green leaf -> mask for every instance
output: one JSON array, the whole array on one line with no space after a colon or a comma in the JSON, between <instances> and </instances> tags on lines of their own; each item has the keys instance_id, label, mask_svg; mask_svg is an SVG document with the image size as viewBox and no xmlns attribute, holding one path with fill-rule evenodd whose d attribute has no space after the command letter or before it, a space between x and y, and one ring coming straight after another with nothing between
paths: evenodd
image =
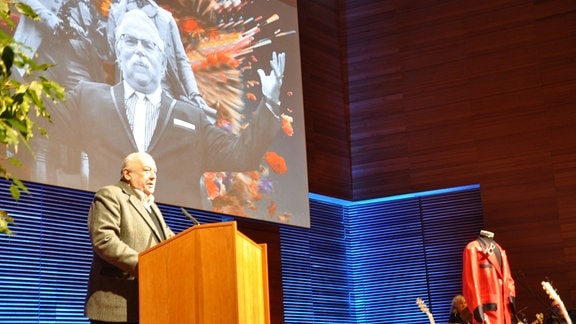
<instances>
[{"instance_id":1,"label":"green leaf","mask_svg":"<svg viewBox=\"0 0 576 324\"><path fill-rule=\"evenodd\" d=\"M19 13L24 15L31 19L35 20L39 20L39 17L35 11L28 5L24 3L17 1L15 3L16 8Z\"/></svg>"},{"instance_id":2,"label":"green leaf","mask_svg":"<svg viewBox=\"0 0 576 324\"><path fill-rule=\"evenodd\" d=\"M8 157L7 160L13 165L17 167L22 167L23 165L21 161L16 158L12 157Z\"/></svg>"},{"instance_id":3,"label":"green leaf","mask_svg":"<svg viewBox=\"0 0 576 324\"><path fill-rule=\"evenodd\" d=\"M2 52L2 59L4 66L5 71L2 71L9 77L11 73L11 69L13 65L14 59L14 52L10 46L5 46Z\"/></svg>"},{"instance_id":4,"label":"green leaf","mask_svg":"<svg viewBox=\"0 0 576 324\"><path fill-rule=\"evenodd\" d=\"M20 197L20 191L18 187L16 185L12 184L11 184L9 189L12 197L13 197L14 200L18 201Z\"/></svg>"},{"instance_id":5,"label":"green leaf","mask_svg":"<svg viewBox=\"0 0 576 324\"><path fill-rule=\"evenodd\" d=\"M9 7L9 2L4 0L3 0L1 1L0 2L0 12L4 13L8 13L10 12Z\"/></svg>"},{"instance_id":6,"label":"green leaf","mask_svg":"<svg viewBox=\"0 0 576 324\"><path fill-rule=\"evenodd\" d=\"M8 213L4 210L0 210L0 233L10 234L12 233L10 229L8 227L8 223L13 223L14 221L14 219L8 215Z\"/></svg>"},{"instance_id":7,"label":"green leaf","mask_svg":"<svg viewBox=\"0 0 576 324\"><path fill-rule=\"evenodd\" d=\"M57 83L41 76L42 72L48 70L53 65L37 63L33 57L28 56L30 48L18 42L0 28L0 145L4 147L5 152L9 153L5 161L17 167L22 167L23 163L16 158L19 146L22 145L35 155L29 142L37 130L40 135L47 136L46 130L35 122L39 116L51 122L45 103L47 99L54 102L65 101L65 92L63 87ZM0 0L0 22L12 28L16 26L10 15L11 4L22 15L34 20L39 20L38 16L30 6L17 0ZM4 165L0 162L0 176L10 181L9 191L14 199L18 200L22 192L30 194L24 183L10 174ZM13 220L4 211L0 210L0 233L10 233L8 226ZM15 67L25 72L25 78L13 78L11 73Z\"/></svg>"},{"instance_id":8,"label":"green leaf","mask_svg":"<svg viewBox=\"0 0 576 324\"><path fill-rule=\"evenodd\" d=\"M14 177L12 177L11 180L13 181L13 185L15 185L19 190L24 192L27 194L29 194L30 193L28 189L24 184L24 183L19 180L18 178ZM17 198L13 196L16 200L17 200Z\"/></svg>"}]
</instances>

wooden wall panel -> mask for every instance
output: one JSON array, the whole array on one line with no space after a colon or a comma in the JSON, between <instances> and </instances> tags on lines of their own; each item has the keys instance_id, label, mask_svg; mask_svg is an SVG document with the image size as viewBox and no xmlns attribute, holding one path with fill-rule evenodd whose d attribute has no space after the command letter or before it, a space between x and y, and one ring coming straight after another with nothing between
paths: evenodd
<instances>
[{"instance_id":1,"label":"wooden wall panel","mask_svg":"<svg viewBox=\"0 0 576 324\"><path fill-rule=\"evenodd\" d=\"M351 200L351 181L348 122L347 97L345 45L341 36L341 17L340 6L336 0L331 1L323 0L306 0L298 3L303 83L303 92L306 128L307 160L309 171L309 191L318 193L329 192L332 197Z\"/></svg>"},{"instance_id":2,"label":"wooden wall panel","mask_svg":"<svg viewBox=\"0 0 576 324\"><path fill-rule=\"evenodd\" d=\"M547 277L553 280L569 308L576 305L576 153L576 2L571 0L489 0L472 2L453 0L360 0L342 1L299 1L310 185L311 192L351 200L361 200L474 183L481 184L486 227L496 233L498 241L508 250L516 278L520 307L527 307L528 314L544 311L548 302L539 282Z\"/></svg>"}]
</instances>

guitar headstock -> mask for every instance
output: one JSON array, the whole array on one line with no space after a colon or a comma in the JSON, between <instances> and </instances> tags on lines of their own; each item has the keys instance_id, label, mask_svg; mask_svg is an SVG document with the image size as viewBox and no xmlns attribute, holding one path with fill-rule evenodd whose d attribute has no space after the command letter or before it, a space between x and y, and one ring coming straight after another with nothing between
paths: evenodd
<instances>
[{"instance_id":1,"label":"guitar headstock","mask_svg":"<svg viewBox=\"0 0 576 324\"><path fill-rule=\"evenodd\" d=\"M432 314L428 308L426 304L422 299L423 298L418 297L416 300L417 303L420 308L421 311L427 315L429 320L430 324L435 324L435 322L434 318Z\"/></svg>"},{"instance_id":2,"label":"guitar headstock","mask_svg":"<svg viewBox=\"0 0 576 324\"><path fill-rule=\"evenodd\" d=\"M417 303L421 311L426 314L429 314L430 312L426 304L422 299L423 298L418 297L416 300Z\"/></svg>"},{"instance_id":3,"label":"guitar headstock","mask_svg":"<svg viewBox=\"0 0 576 324\"><path fill-rule=\"evenodd\" d=\"M561 301L560 297L556 291L552 286L550 282L546 281L542 281L542 283L541 283L543 288L549 297L551 299L555 301L561 302Z\"/></svg>"},{"instance_id":4,"label":"guitar headstock","mask_svg":"<svg viewBox=\"0 0 576 324\"><path fill-rule=\"evenodd\" d=\"M542 281L542 286L544 290L545 290L549 297L551 299L558 303L558 305L560 308L561 315L568 324L572 324L572 321L564 304L560 298L560 297L556 291L549 282L545 281Z\"/></svg>"}]
</instances>

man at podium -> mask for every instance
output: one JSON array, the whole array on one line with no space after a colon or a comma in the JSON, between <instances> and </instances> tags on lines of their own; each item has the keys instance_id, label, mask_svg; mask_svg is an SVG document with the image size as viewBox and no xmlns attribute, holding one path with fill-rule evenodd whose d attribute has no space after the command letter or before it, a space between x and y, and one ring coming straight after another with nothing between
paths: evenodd
<instances>
[{"instance_id":1,"label":"man at podium","mask_svg":"<svg viewBox=\"0 0 576 324\"><path fill-rule=\"evenodd\" d=\"M91 205L88 217L88 227L93 248L93 256L85 307L85 315L94 323L138 323L138 282L137 278L139 253L175 235L165 222L160 210L154 202L154 192L156 184L156 164L152 156L144 152L138 152L127 155L122 165L120 182L106 186L97 191Z\"/></svg>"}]
</instances>

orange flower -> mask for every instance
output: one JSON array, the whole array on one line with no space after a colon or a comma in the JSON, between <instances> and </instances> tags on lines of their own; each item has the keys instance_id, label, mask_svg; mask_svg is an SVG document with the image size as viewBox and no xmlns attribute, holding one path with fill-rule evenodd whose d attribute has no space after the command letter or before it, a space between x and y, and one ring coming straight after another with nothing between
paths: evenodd
<instances>
[{"instance_id":1,"label":"orange flower","mask_svg":"<svg viewBox=\"0 0 576 324\"><path fill-rule=\"evenodd\" d=\"M212 53L207 55L206 56L206 60L209 66L217 66L218 64L218 59L216 54Z\"/></svg>"},{"instance_id":2,"label":"orange flower","mask_svg":"<svg viewBox=\"0 0 576 324\"><path fill-rule=\"evenodd\" d=\"M231 61L231 60L230 56L226 55L225 53L219 52L217 54L218 62L219 60L220 64L226 64Z\"/></svg>"},{"instance_id":3,"label":"orange flower","mask_svg":"<svg viewBox=\"0 0 576 324\"><path fill-rule=\"evenodd\" d=\"M101 15L105 18L107 18L109 14L109 10L111 5L112 0L102 0L98 8Z\"/></svg>"},{"instance_id":4,"label":"orange flower","mask_svg":"<svg viewBox=\"0 0 576 324\"><path fill-rule=\"evenodd\" d=\"M231 59L228 63L228 64L230 67L235 69L239 67L240 65L240 61L236 59Z\"/></svg>"},{"instance_id":5,"label":"orange flower","mask_svg":"<svg viewBox=\"0 0 576 324\"><path fill-rule=\"evenodd\" d=\"M274 152L266 152L264 159L266 162L270 167L272 171L278 174L285 174L287 171L287 166L283 157Z\"/></svg>"},{"instance_id":6,"label":"orange flower","mask_svg":"<svg viewBox=\"0 0 576 324\"><path fill-rule=\"evenodd\" d=\"M206 172L205 174L204 172L205 180L205 184L207 193L210 199L212 199L212 200L218 196L219 196L220 192L219 188L214 181L215 179L215 173L211 172Z\"/></svg>"},{"instance_id":7,"label":"orange flower","mask_svg":"<svg viewBox=\"0 0 576 324\"><path fill-rule=\"evenodd\" d=\"M268 209L268 214L271 218L272 217L275 215L277 207L276 203L273 201L271 201L267 209Z\"/></svg>"},{"instance_id":8,"label":"orange flower","mask_svg":"<svg viewBox=\"0 0 576 324\"><path fill-rule=\"evenodd\" d=\"M246 96L249 100L256 101L257 99L256 95L252 94L254 93L249 92L245 94L247 95Z\"/></svg>"},{"instance_id":9,"label":"orange flower","mask_svg":"<svg viewBox=\"0 0 576 324\"><path fill-rule=\"evenodd\" d=\"M218 38L219 36L219 32L216 28L212 28L208 30L208 37L213 40Z\"/></svg>"},{"instance_id":10,"label":"orange flower","mask_svg":"<svg viewBox=\"0 0 576 324\"><path fill-rule=\"evenodd\" d=\"M256 181L259 180L259 173L256 171L249 171L251 172L247 172L247 174L251 179Z\"/></svg>"},{"instance_id":11,"label":"orange flower","mask_svg":"<svg viewBox=\"0 0 576 324\"><path fill-rule=\"evenodd\" d=\"M189 17L184 17L181 21L179 25L183 32L187 33L191 33L195 31L199 28L199 25L197 21L193 18Z\"/></svg>"},{"instance_id":12,"label":"orange flower","mask_svg":"<svg viewBox=\"0 0 576 324\"><path fill-rule=\"evenodd\" d=\"M287 136L293 136L294 131L293 130L292 126L293 118L289 116L283 114L281 115L282 119L282 129Z\"/></svg>"}]
</instances>

